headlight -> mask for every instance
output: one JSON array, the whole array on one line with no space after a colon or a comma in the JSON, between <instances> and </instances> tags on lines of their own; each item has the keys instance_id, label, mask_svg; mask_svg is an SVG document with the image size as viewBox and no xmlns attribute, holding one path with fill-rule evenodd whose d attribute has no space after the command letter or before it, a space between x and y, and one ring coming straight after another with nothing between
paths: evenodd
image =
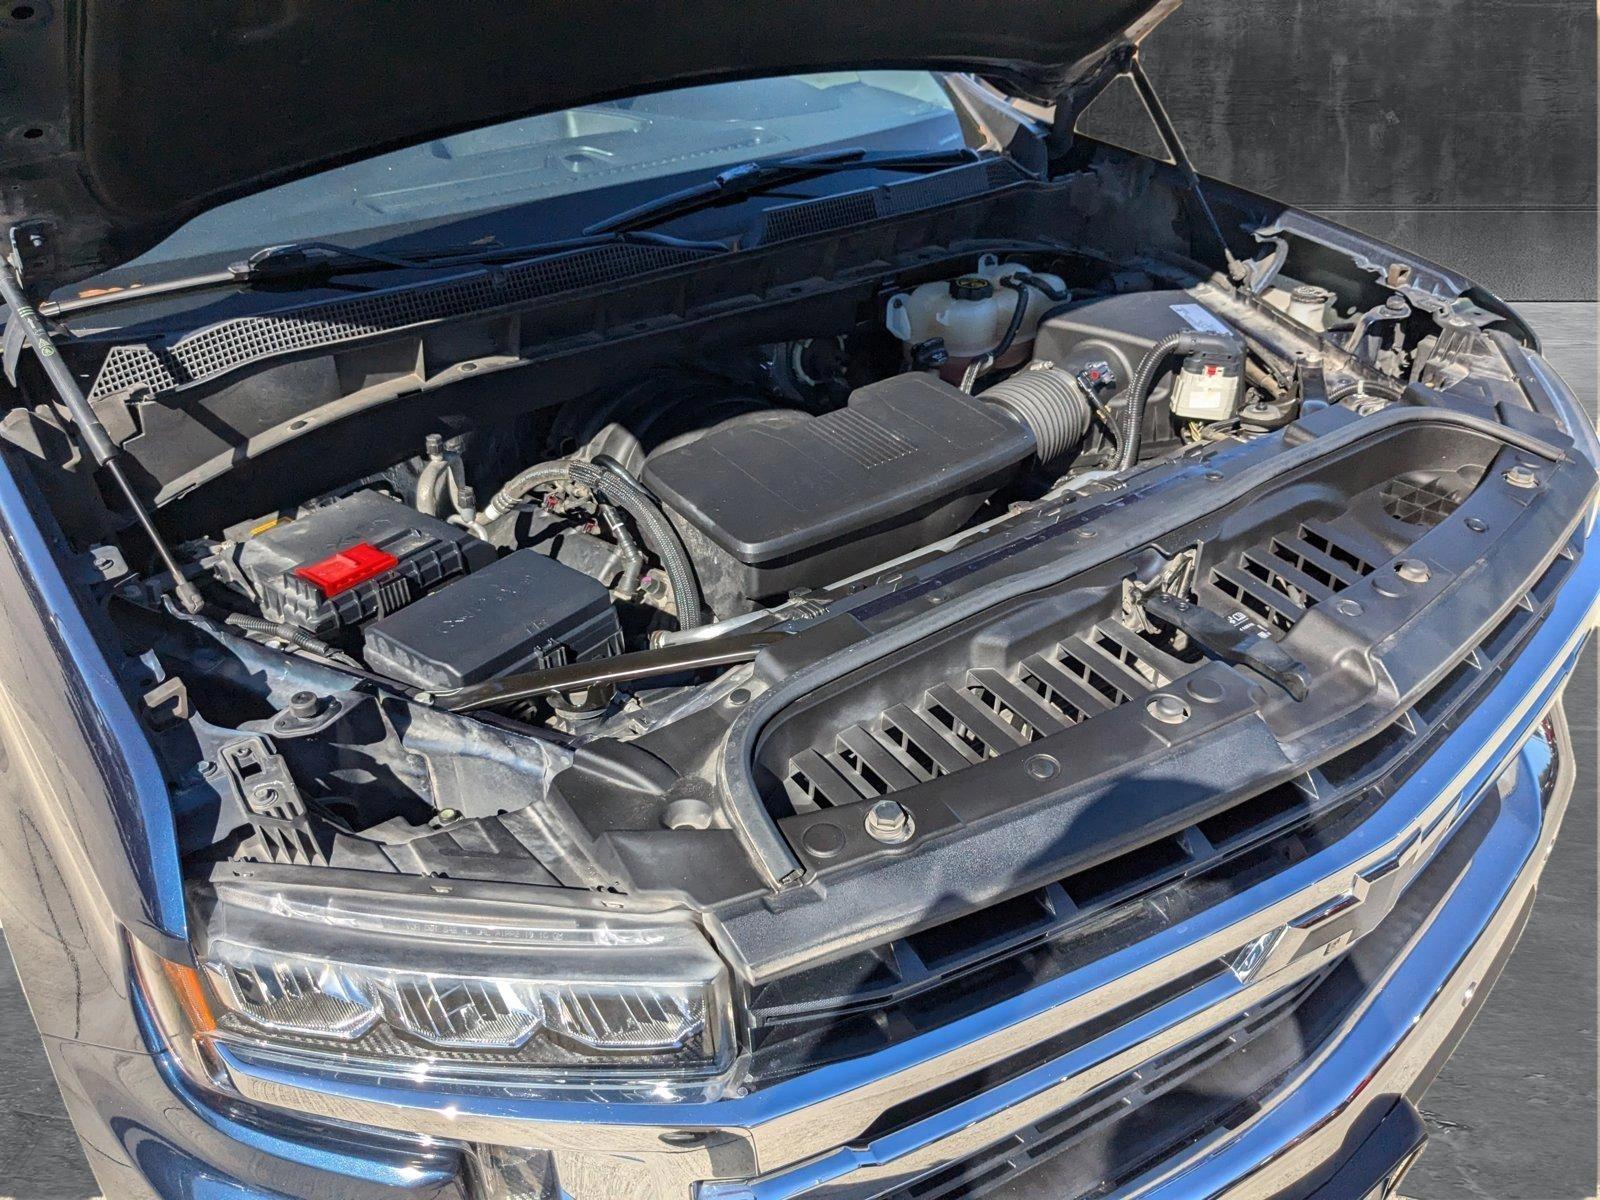
<instances>
[{"instance_id":1,"label":"headlight","mask_svg":"<svg viewBox=\"0 0 1600 1200\"><path fill-rule=\"evenodd\" d=\"M688 922L449 899L449 908L421 906L409 896L229 882L196 895L196 973L186 1011L203 1001L204 1017L189 1016L192 1038L248 1059L420 1079L441 1078L588 1087L704 1079L726 1070L732 1054L726 969L696 928ZM171 992L173 971L163 972Z\"/></svg>"}]
</instances>

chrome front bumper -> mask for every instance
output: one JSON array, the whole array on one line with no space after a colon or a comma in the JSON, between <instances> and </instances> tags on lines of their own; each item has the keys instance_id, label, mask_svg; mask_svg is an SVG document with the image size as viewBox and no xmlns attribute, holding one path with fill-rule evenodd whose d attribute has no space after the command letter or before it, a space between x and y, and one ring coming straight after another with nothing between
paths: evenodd
<instances>
[{"instance_id":1,"label":"chrome front bumper","mask_svg":"<svg viewBox=\"0 0 1600 1200\"><path fill-rule=\"evenodd\" d=\"M1248 1120L1214 1131L1127 1186L1125 1194L1161 1198L1272 1196L1342 1155L1375 1100L1414 1094L1464 1023L1518 930L1571 791L1573 767L1558 714L1556 767L1538 727L1556 700L1592 622L1600 578L1600 554L1583 554L1529 644L1465 720L1379 810L1348 835L1275 876L1143 941L996 1006L871 1056L823 1068L755 1093L713 1102L609 1103L415 1087L379 1087L354 1079L304 1076L226 1057L232 1087L249 1099L319 1117L453 1142L542 1149L571 1200L626 1196L640 1200L810 1200L875 1197L952 1165L1217 1026L1321 968L1370 929L1493 791L1499 806L1469 862L1402 951L1338 1027L1264 1097ZM887 1112L944 1084L1006 1060L1220 959L1234 967L1031 1070L877 1137L868 1132Z\"/></svg>"}]
</instances>

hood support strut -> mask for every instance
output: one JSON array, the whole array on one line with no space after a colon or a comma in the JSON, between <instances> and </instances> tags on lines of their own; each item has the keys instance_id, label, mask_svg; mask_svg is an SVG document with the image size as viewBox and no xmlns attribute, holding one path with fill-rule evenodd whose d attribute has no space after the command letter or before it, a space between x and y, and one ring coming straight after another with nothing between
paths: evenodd
<instances>
[{"instance_id":1,"label":"hood support strut","mask_svg":"<svg viewBox=\"0 0 1600 1200\"><path fill-rule=\"evenodd\" d=\"M182 607L193 614L204 605L198 589L187 580L145 506L134 491L122 467L120 451L92 409L23 288L17 265L20 259L15 226L10 230L13 253L0 259L0 294L33 349L53 388L72 419L85 450L116 485L174 583L175 594Z\"/></svg>"},{"instance_id":2,"label":"hood support strut","mask_svg":"<svg viewBox=\"0 0 1600 1200\"><path fill-rule=\"evenodd\" d=\"M1230 270L1237 264L1230 250L1213 211L1205 195L1202 181L1187 154L1180 138L1150 80L1135 49L1127 58L1127 72L1165 148L1184 177L1188 188L1211 234L1217 243Z\"/></svg>"}]
</instances>

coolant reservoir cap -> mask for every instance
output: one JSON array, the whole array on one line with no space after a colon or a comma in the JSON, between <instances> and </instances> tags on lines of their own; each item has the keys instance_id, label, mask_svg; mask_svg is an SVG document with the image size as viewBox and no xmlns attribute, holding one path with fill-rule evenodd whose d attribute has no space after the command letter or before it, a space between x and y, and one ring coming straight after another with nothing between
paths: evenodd
<instances>
[{"instance_id":1,"label":"coolant reservoir cap","mask_svg":"<svg viewBox=\"0 0 1600 1200\"><path fill-rule=\"evenodd\" d=\"M994 286L991 280L981 275L964 275L949 281L949 292L952 299L963 301L980 301L992 297L994 293Z\"/></svg>"}]
</instances>

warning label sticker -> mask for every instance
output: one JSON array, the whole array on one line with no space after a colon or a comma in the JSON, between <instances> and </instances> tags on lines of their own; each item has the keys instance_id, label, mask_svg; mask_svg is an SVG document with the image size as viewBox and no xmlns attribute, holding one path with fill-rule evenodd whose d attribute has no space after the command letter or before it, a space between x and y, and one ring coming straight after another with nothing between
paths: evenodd
<instances>
[{"instance_id":1,"label":"warning label sticker","mask_svg":"<svg viewBox=\"0 0 1600 1200\"><path fill-rule=\"evenodd\" d=\"M1202 305L1193 303L1171 305L1171 310L1195 331L1223 334L1231 334L1232 330L1222 321Z\"/></svg>"}]
</instances>

